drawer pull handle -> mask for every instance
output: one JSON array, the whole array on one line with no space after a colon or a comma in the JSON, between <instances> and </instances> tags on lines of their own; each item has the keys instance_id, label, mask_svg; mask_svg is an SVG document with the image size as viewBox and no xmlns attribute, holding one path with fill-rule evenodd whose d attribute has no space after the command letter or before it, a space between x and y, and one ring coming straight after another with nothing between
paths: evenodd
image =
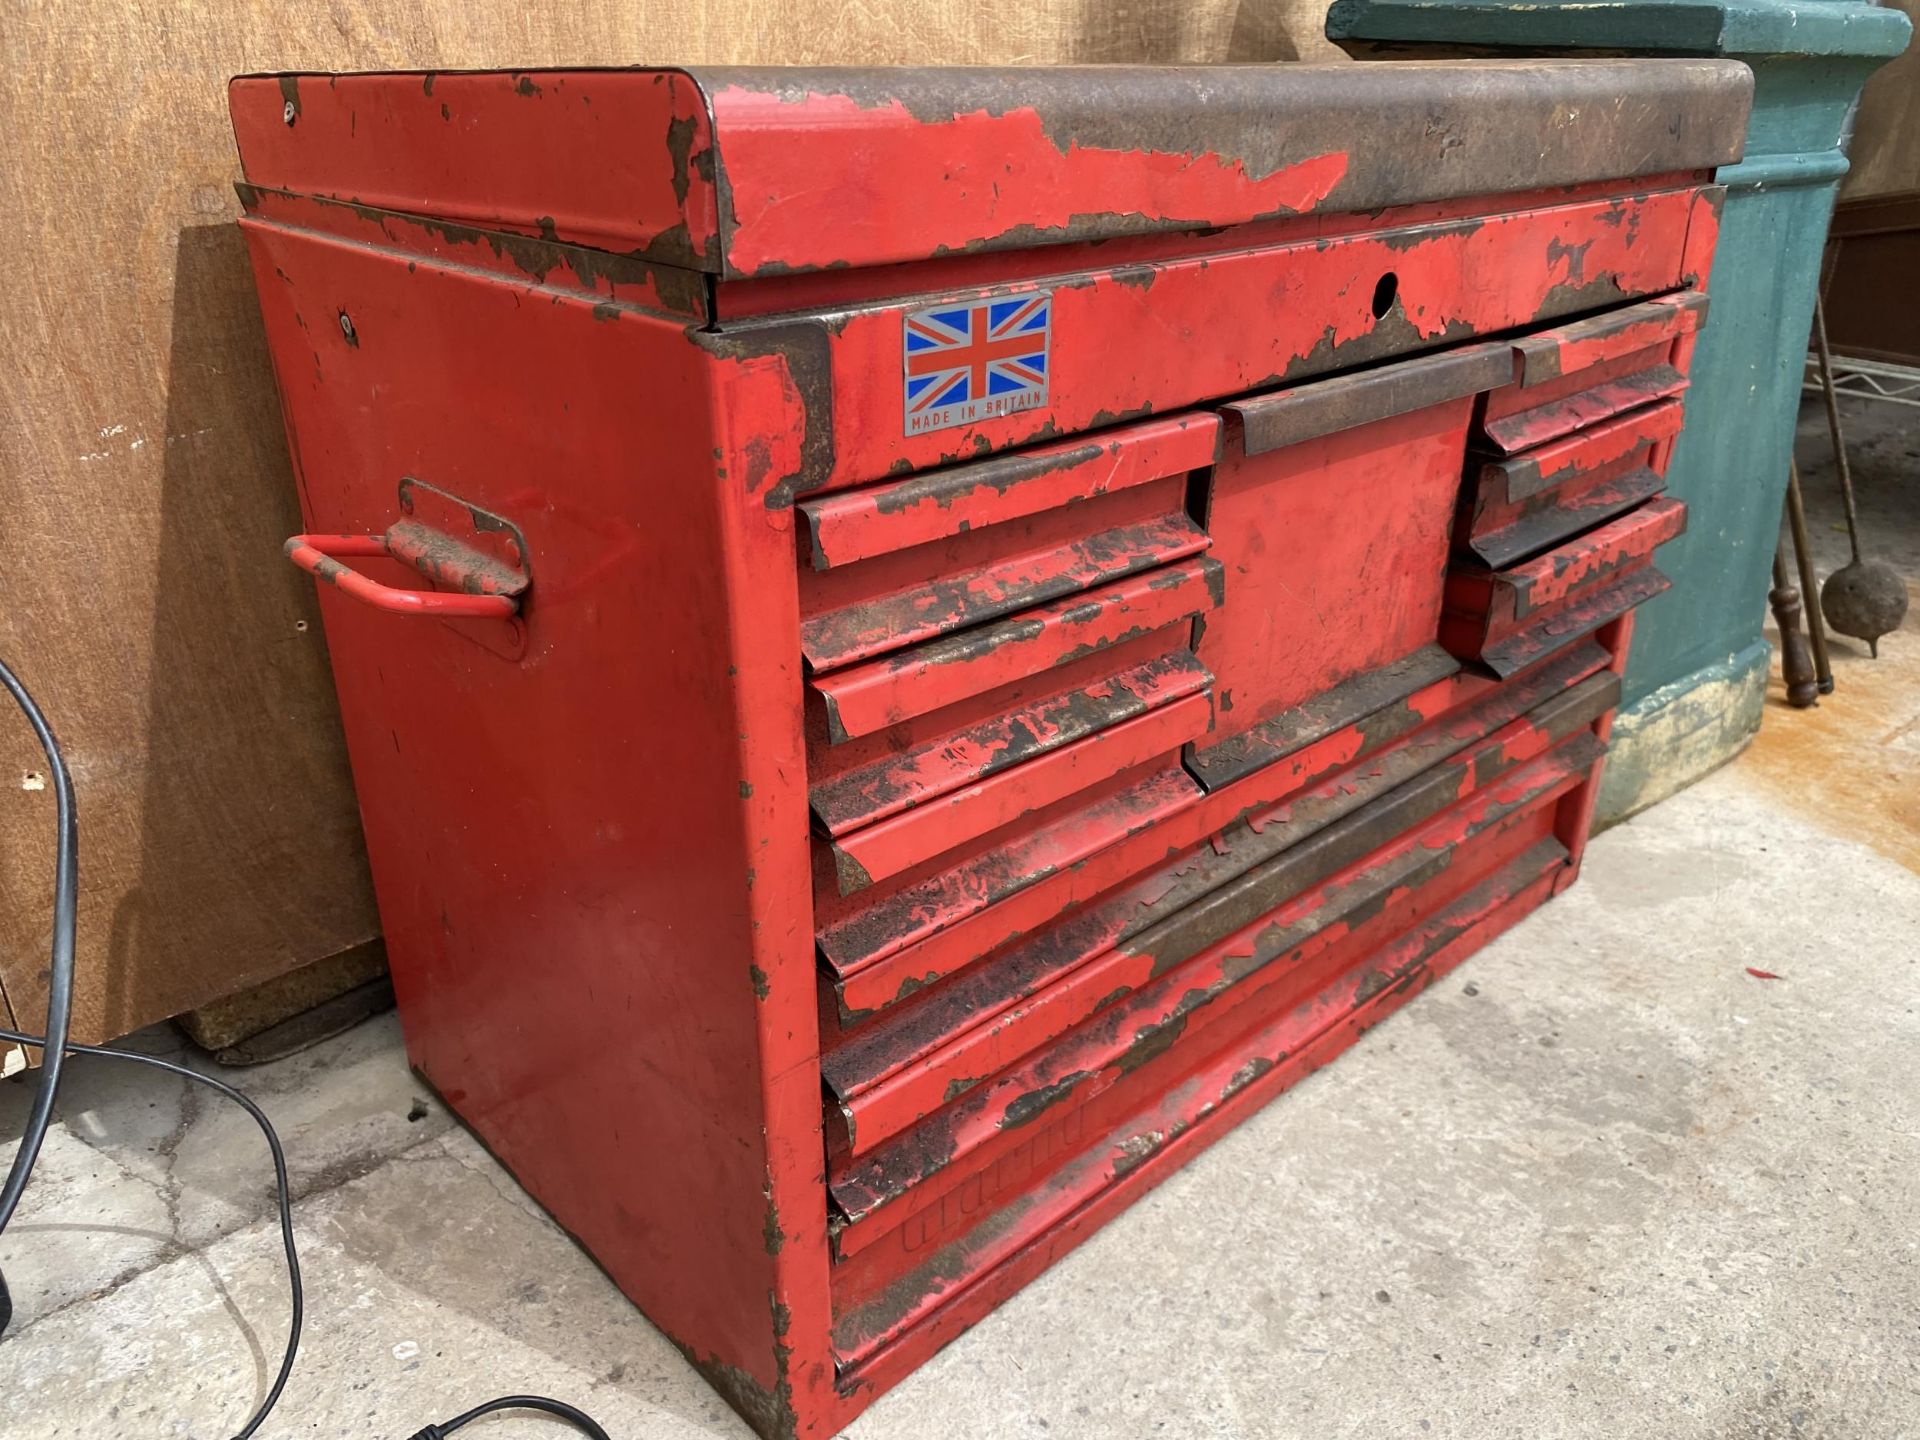
<instances>
[{"instance_id":1,"label":"drawer pull handle","mask_svg":"<svg viewBox=\"0 0 1920 1440\"><path fill-rule=\"evenodd\" d=\"M430 551L424 543L431 532L415 522L402 521L382 535L303 534L290 537L283 550L294 565L354 599L387 613L442 618L507 619L519 611L518 591L525 589L526 577L483 555L434 535ZM405 560L423 570L430 553L433 577L458 587L461 593L413 590L382 584L340 562L349 558L388 558Z\"/></svg>"},{"instance_id":2,"label":"drawer pull handle","mask_svg":"<svg viewBox=\"0 0 1920 1440\"><path fill-rule=\"evenodd\" d=\"M1243 454L1252 456L1462 398L1512 381L1514 352L1510 343L1484 343L1249 397L1222 405L1222 410L1240 423Z\"/></svg>"}]
</instances>

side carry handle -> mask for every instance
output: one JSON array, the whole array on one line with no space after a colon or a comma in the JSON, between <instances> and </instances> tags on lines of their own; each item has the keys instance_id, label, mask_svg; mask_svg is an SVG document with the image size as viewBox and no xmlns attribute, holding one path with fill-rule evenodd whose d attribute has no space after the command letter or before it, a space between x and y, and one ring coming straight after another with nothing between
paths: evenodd
<instances>
[{"instance_id":1,"label":"side carry handle","mask_svg":"<svg viewBox=\"0 0 1920 1440\"><path fill-rule=\"evenodd\" d=\"M507 619L515 616L531 579L525 566L525 543L516 526L410 477L400 485L400 506L407 515L382 534L304 534L292 536L283 547L291 563L352 598L386 613L445 619ZM357 558L394 559L408 564L442 589L416 590L382 584L341 562ZM445 524L445 529L427 524L420 516L421 501ZM478 546L487 545L502 554L490 554Z\"/></svg>"}]
</instances>

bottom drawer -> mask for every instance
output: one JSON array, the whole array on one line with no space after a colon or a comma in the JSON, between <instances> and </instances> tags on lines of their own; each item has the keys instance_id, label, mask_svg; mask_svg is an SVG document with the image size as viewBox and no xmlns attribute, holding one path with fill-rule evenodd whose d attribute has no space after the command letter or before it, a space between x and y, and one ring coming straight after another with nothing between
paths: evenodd
<instances>
[{"instance_id":1,"label":"bottom drawer","mask_svg":"<svg viewBox=\"0 0 1920 1440\"><path fill-rule=\"evenodd\" d=\"M1276 907L1100 1012L1043 1054L1014 1067L830 1179L836 1202L835 1345L843 1369L868 1363L910 1327L933 1322L1002 1266L1034 1253L1040 1265L1066 1243L1053 1233L1243 1091L1270 1093L1269 1072L1298 1073L1302 1055L1329 1056L1356 1035L1355 1016L1382 1014L1547 894L1568 853L1555 834L1560 801L1590 777L1603 747L1591 729L1502 774L1496 771L1462 800L1384 843L1365 858Z\"/></svg>"}]
</instances>

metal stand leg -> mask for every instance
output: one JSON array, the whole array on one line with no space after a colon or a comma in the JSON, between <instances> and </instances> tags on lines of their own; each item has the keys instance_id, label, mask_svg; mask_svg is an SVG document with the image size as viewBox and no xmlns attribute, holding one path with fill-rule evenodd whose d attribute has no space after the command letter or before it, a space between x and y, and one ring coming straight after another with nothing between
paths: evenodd
<instances>
[{"instance_id":1,"label":"metal stand leg","mask_svg":"<svg viewBox=\"0 0 1920 1440\"><path fill-rule=\"evenodd\" d=\"M1813 565L1803 503L1803 495L1796 462L1790 458L1790 476L1786 504L1802 595L1808 597L1804 606L1819 694L1833 694L1834 681L1827 648L1824 618L1820 606L1812 600L1820 594Z\"/></svg>"},{"instance_id":2,"label":"metal stand leg","mask_svg":"<svg viewBox=\"0 0 1920 1440\"><path fill-rule=\"evenodd\" d=\"M1782 670L1789 704L1798 709L1818 704L1818 688L1806 637L1800 627L1802 606L1800 592L1793 587L1783 553L1777 548L1773 566L1773 588L1768 596L1781 638Z\"/></svg>"}]
</instances>

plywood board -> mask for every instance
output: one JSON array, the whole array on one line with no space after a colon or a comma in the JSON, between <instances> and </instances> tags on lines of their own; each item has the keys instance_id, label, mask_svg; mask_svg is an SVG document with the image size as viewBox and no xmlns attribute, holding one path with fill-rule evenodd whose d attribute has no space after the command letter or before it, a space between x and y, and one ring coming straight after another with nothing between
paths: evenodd
<instances>
[{"instance_id":1,"label":"plywood board","mask_svg":"<svg viewBox=\"0 0 1920 1440\"><path fill-rule=\"evenodd\" d=\"M229 0L132 6L101 0L53 0L0 11L0 106L10 155L0 174L11 271L0 310L0 649L49 710L79 781L83 845L78 1039L106 1039L365 942L378 931L314 599L278 551L298 520L272 384L229 188L237 168L223 102L227 77L253 71L676 63L1027 63L1329 59L1320 3L975 4L958 24L951 6L836 0L728 0L702 5L627 0L556 6L442 0L273 6ZM40 1024L50 910L52 795L29 778L45 770L27 727L10 711L0 718L0 989L19 1023Z\"/></svg>"}]
</instances>

